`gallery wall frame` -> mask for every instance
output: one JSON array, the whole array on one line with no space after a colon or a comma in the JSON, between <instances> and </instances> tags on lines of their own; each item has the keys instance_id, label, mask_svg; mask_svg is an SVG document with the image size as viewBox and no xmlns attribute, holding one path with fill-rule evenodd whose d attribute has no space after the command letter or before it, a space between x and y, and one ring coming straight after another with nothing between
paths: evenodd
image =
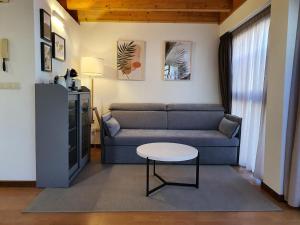
<instances>
[{"instance_id":1,"label":"gallery wall frame","mask_svg":"<svg viewBox=\"0 0 300 225\"><path fill-rule=\"evenodd\" d=\"M51 45L48 44L44 42L41 42L41 70L45 72L52 72L52 49Z\"/></svg>"},{"instance_id":2,"label":"gallery wall frame","mask_svg":"<svg viewBox=\"0 0 300 225\"><path fill-rule=\"evenodd\" d=\"M57 60L61 61L65 61L66 57L66 39L54 32L52 32L52 57Z\"/></svg>"},{"instance_id":3,"label":"gallery wall frame","mask_svg":"<svg viewBox=\"0 0 300 225\"><path fill-rule=\"evenodd\" d=\"M43 9L40 9L40 37L44 40L50 42L51 42L51 34L52 30L51 21L51 15Z\"/></svg>"}]
</instances>

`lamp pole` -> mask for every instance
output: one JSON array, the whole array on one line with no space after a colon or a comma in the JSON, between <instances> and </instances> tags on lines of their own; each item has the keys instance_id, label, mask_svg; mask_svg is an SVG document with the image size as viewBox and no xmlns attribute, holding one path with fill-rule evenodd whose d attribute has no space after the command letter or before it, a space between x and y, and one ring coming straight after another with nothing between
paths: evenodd
<instances>
[{"instance_id":1,"label":"lamp pole","mask_svg":"<svg viewBox=\"0 0 300 225\"><path fill-rule=\"evenodd\" d=\"M92 91L91 98L91 106L93 110L94 106L94 79L92 76L91 81L91 93Z\"/></svg>"}]
</instances>

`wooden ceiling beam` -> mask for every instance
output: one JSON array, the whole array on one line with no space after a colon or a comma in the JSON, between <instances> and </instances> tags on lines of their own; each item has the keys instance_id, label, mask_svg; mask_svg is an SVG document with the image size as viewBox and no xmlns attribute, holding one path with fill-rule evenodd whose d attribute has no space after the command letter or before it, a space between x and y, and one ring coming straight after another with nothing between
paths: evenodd
<instances>
[{"instance_id":1,"label":"wooden ceiling beam","mask_svg":"<svg viewBox=\"0 0 300 225\"><path fill-rule=\"evenodd\" d=\"M86 10L82 11L78 11L78 17L81 22L100 22L105 21L128 22L155 22L178 23L219 23L219 13L192 12L157 12L131 11L133 12L125 11L118 12L114 11L108 11L102 12L104 11L90 10Z\"/></svg>"},{"instance_id":2,"label":"wooden ceiling beam","mask_svg":"<svg viewBox=\"0 0 300 225\"><path fill-rule=\"evenodd\" d=\"M67 0L57 0L61 6L65 9L76 22L79 23L78 14L76 10L69 10L67 7Z\"/></svg>"},{"instance_id":3,"label":"wooden ceiling beam","mask_svg":"<svg viewBox=\"0 0 300 225\"><path fill-rule=\"evenodd\" d=\"M232 0L232 11L230 12L220 12L220 16L219 23L221 23L226 20L227 16L228 17L237 9L245 2L247 1L245 0Z\"/></svg>"},{"instance_id":4,"label":"wooden ceiling beam","mask_svg":"<svg viewBox=\"0 0 300 225\"><path fill-rule=\"evenodd\" d=\"M230 12L232 9L232 0L83 0L67 0L67 8L70 10L89 10L114 11L125 11L138 11L159 12L163 11L164 12L168 11L172 12L176 11L177 12Z\"/></svg>"}]
</instances>

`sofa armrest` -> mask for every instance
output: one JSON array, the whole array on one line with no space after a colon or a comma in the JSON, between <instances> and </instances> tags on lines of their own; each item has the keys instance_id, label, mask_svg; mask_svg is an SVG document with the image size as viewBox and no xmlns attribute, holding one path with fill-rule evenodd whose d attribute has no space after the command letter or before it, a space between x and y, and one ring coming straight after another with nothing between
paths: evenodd
<instances>
[{"instance_id":1,"label":"sofa armrest","mask_svg":"<svg viewBox=\"0 0 300 225\"><path fill-rule=\"evenodd\" d=\"M234 115L229 114L225 114L225 118L227 118L227 119L232 121L235 122L239 123L240 127L238 132L235 137L239 139L239 143L237 155L237 160L236 165L240 164L239 163L240 147L241 139L242 123L242 118Z\"/></svg>"},{"instance_id":2,"label":"sofa armrest","mask_svg":"<svg viewBox=\"0 0 300 225\"><path fill-rule=\"evenodd\" d=\"M101 154L102 162L105 162L106 152L105 140L105 136L106 137L110 135L108 134L106 129L105 128L104 121L106 121L112 117L111 114L111 112L107 112L107 113L101 115L101 120L100 118L101 123L100 130L100 134L101 146L102 152Z\"/></svg>"},{"instance_id":3,"label":"sofa armrest","mask_svg":"<svg viewBox=\"0 0 300 225\"><path fill-rule=\"evenodd\" d=\"M100 131L101 139L105 137L105 136L109 136L109 133L108 135L106 128L105 130L105 126L104 121L105 121L109 120L112 116L111 117L111 112L108 112L102 115L101 116L100 120L101 122L101 126Z\"/></svg>"},{"instance_id":4,"label":"sofa armrest","mask_svg":"<svg viewBox=\"0 0 300 225\"><path fill-rule=\"evenodd\" d=\"M102 116L101 119L100 133L101 149L101 160L103 164L105 161L106 150L104 140L106 136L109 136L106 133L104 126L104 122Z\"/></svg>"},{"instance_id":5,"label":"sofa armrest","mask_svg":"<svg viewBox=\"0 0 300 225\"><path fill-rule=\"evenodd\" d=\"M101 124L100 131L101 139L105 137L106 136L108 136L106 133L104 126L104 122L102 118L101 119Z\"/></svg>"}]
</instances>

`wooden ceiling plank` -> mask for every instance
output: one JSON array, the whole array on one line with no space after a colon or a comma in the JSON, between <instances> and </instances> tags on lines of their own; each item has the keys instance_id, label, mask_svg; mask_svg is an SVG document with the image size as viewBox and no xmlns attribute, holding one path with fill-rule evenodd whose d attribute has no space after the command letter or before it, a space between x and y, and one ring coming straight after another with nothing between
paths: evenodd
<instances>
[{"instance_id":1,"label":"wooden ceiling plank","mask_svg":"<svg viewBox=\"0 0 300 225\"><path fill-rule=\"evenodd\" d=\"M104 12L100 12L96 10L85 10L83 11L78 11L79 20L82 22L100 22L104 21L133 22L155 22L178 23L218 23L219 19L219 14L217 13L181 12L146 12L136 11L128 12L130 11L123 12L125 11L118 12L114 11Z\"/></svg>"},{"instance_id":2,"label":"wooden ceiling plank","mask_svg":"<svg viewBox=\"0 0 300 225\"><path fill-rule=\"evenodd\" d=\"M68 9L73 10L90 10L128 11L172 11L204 12L231 12L233 5L231 0L84 0L86 1L78 0L67 0L67 5Z\"/></svg>"}]
</instances>

